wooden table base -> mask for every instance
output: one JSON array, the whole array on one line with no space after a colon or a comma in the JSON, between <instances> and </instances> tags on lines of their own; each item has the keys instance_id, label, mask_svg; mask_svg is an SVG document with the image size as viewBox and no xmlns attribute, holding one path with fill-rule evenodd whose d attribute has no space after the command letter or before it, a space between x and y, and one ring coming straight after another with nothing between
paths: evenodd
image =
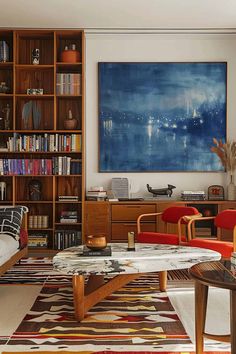
<instances>
[{"instance_id":1,"label":"wooden table base","mask_svg":"<svg viewBox=\"0 0 236 354\"><path fill-rule=\"evenodd\" d=\"M138 278L144 274L142 273L137 273L135 274L126 274L118 275L104 283L104 279L103 275L90 275L87 284L85 284L85 277L82 275L74 275L72 280L73 286L73 291L75 312L75 316L78 321L83 320L85 315L89 309L109 295L123 286L128 283ZM160 291L166 291L167 279L167 271L159 271L159 277Z\"/></svg>"},{"instance_id":2,"label":"wooden table base","mask_svg":"<svg viewBox=\"0 0 236 354\"><path fill-rule=\"evenodd\" d=\"M75 316L78 321L83 320L85 315L89 309L106 297L126 284L133 280L138 278L144 274L126 274L122 275L118 275L111 279L105 283L103 281L103 276L97 275L91 275L86 286L85 284L85 277L82 275L73 275L73 290L74 298Z\"/></svg>"}]
</instances>

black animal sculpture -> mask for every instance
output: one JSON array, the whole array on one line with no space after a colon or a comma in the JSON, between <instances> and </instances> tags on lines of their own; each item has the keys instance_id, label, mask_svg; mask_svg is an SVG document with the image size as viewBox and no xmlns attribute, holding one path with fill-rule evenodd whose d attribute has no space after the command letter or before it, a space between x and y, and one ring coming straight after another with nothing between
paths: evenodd
<instances>
[{"instance_id":1,"label":"black animal sculpture","mask_svg":"<svg viewBox=\"0 0 236 354\"><path fill-rule=\"evenodd\" d=\"M162 195L167 195L168 197L172 197L171 196L173 192L172 190L177 187L174 186L169 184L168 183L168 187L167 188L155 189L154 189L147 184L147 188L149 192L153 194L153 196Z\"/></svg>"}]
</instances>

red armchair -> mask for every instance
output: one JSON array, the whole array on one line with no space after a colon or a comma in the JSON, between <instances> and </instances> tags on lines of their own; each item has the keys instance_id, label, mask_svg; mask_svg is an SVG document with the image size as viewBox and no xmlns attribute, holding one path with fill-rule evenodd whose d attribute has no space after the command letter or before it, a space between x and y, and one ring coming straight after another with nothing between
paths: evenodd
<instances>
[{"instance_id":1,"label":"red armchair","mask_svg":"<svg viewBox=\"0 0 236 354\"><path fill-rule=\"evenodd\" d=\"M217 235L215 239L207 239L196 237L194 232L196 219L192 219L187 216L183 218L188 224L187 228L189 229L187 234L189 238L188 245L193 247L197 247L210 249L221 253L223 258L230 258L232 253L236 251L236 210L231 209L227 209L217 214L217 216L209 217L199 217L198 220L202 220L204 221L214 219L214 223L217 228ZM221 229L227 229L233 231L233 242L220 241Z\"/></svg>"},{"instance_id":2,"label":"red armchair","mask_svg":"<svg viewBox=\"0 0 236 354\"><path fill-rule=\"evenodd\" d=\"M149 214L143 214L138 217L137 222L137 241L143 243L168 244L177 245L183 242L187 242L186 237L181 235L181 226L188 224L189 220L183 218L186 216L197 217L202 216L197 209L193 207L177 206L173 206L166 209L162 212ZM141 220L146 217L151 215L160 216L165 228L164 232L141 232ZM168 224L177 224L177 233L168 233Z\"/></svg>"},{"instance_id":3,"label":"red armchair","mask_svg":"<svg viewBox=\"0 0 236 354\"><path fill-rule=\"evenodd\" d=\"M201 215L197 209L193 207L177 206L168 207L164 212L144 214L140 215L137 220L137 241L141 243L148 243L163 244L178 245L182 243L186 243L186 237L182 233L182 225L187 225L190 221L184 218L184 216L191 216L191 219L200 217ZM141 232L141 220L146 217L152 215L160 216L162 221L164 222L165 228L164 232ZM165 292L167 281L167 271L159 272L159 278L160 290ZM177 224L177 233L168 233L168 224Z\"/></svg>"}]
</instances>

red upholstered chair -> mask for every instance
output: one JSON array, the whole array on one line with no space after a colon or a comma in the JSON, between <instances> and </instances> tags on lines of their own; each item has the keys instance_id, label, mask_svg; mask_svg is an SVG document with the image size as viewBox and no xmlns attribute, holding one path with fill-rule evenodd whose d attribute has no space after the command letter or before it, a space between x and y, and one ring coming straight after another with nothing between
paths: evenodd
<instances>
[{"instance_id":1,"label":"red upholstered chair","mask_svg":"<svg viewBox=\"0 0 236 354\"><path fill-rule=\"evenodd\" d=\"M193 218L201 216L201 215L197 209L193 207L177 206L171 206L162 212L156 213L143 214L138 217L137 222L137 241L141 243L167 244L174 245L185 244L187 240L185 236L182 236L182 225L188 225L189 220L185 219L184 220L184 216L189 216L193 217L190 220L193 220ZM159 216L164 223L165 228L165 232L141 232L141 220L149 216ZM167 281L167 271L159 272L159 276L160 290L165 292ZM168 233L168 224L177 224L177 233Z\"/></svg>"},{"instance_id":2,"label":"red upholstered chair","mask_svg":"<svg viewBox=\"0 0 236 354\"><path fill-rule=\"evenodd\" d=\"M236 210L228 209L221 212L215 217L199 217L198 220L207 220L214 219L214 223L217 228L217 239L203 239L195 236L195 231L194 233L195 225L195 219L191 219L191 217L184 217L185 220L188 221L188 233L189 240L188 245L193 247L197 247L210 249L221 253L223 258L230 258L232 252L236 252ZM233 231L233 242L220 241L221 229L227 229Z\"/></svg>"},{"instance_id":3,"label":"red upholstered chair","mask_svg":"<svg viewBox=\"0 0 236 354\"><path fill-rule=\"evenodd\" d=\"M168 244L177 245L183 242L187 242L186 237L181 235L181 225L187 225L189 220L182 218L185 216L199 217L201 215L197 209L193 207L177 206L172 206L159 213L144 214L140 215L137 220L137 241L143 243ZM150 216L153 215L160 216L165 228L164 232L141 232L141 220L146 217ZM168 224L176 224L178 232L174 233L168 233Z\"/></svg>"}]
</instances>

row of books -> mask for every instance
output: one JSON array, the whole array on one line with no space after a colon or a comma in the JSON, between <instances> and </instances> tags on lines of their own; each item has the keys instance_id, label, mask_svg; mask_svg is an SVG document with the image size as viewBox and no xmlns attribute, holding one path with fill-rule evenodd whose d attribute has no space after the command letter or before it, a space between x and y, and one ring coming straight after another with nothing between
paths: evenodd
<instances>
[{"instance_id":1,"label":"row of books","mask_svg":"<svg viewBox=\"0 0 236 354\"><path fill-rule=\"evenodd\" d=\"M56 76L56 93L59 95L80 95L81 93L81 74L77 73L57 73Z\"/></svg>"},{"instance_id":2,"label":"row of books","mask_svg":"<svg viewBox=\"0 0 236 354\"><path fill-rule=\"evenodd\" d=\"M75 246L83 244L82 243L82 238L81 231L75 230L57 230L54 235L54 249L59 250L65 249L66 248Z\"/></svg>"},{"instance_id":3,"label":"row of books","mask_svg":"<svg viewBox=\"0 0 236 354\"><path fill-rule=\"evenodd\" d=\"M46 233L36 232L38 233L31 234L29 235L28 240L28 246L32 248L37 247L47 248L48 242L48 234Z\"/></svg>"},{"instance_id":4,"label":"row of books","mask_svg":"<svg viewBox=\"0 0 236 354\"><path fill-rule=\"evenodd\" d=\"M60 175L81 174L82 167L80 159L72 159L71 157L63 156L57 156L50 159L0 159L0 175Z\"/></svg>"},{"instance_id":5,"label":"row of books","mask_svg":"<svg viewBox=\"0 0 236 354\"><path fill-rule=\"evenodd\" d=\"M81 135L77 134L48 134L46 133L42 135L35 135L37 134L29 135L21 135L14 133L13 137L9 137L6 143L7 151L14 152L41 152L39 151L46 152L56 152L60 151L73 152L81 152Z\"/></svg>"}]
</instances>

